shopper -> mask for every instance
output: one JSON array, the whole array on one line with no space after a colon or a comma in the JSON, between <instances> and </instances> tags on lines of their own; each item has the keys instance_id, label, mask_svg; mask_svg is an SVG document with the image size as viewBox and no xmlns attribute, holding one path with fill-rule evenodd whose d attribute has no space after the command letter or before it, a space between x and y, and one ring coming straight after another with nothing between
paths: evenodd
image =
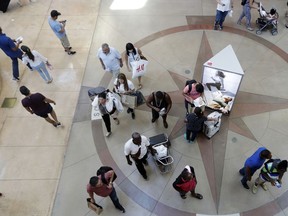
<instances>
[{"instance_id":1,"label":"shopper","mask_svg":"<svg viewBox=\"0 0 288 216\"><path fill-rule=\"evenodd\" d=\"M111 47L106 43L104 43L99 49L97 53L97 56L99 59L103 69L104 70L107 72L109 72L114 76L112 77L116 78L120 72L120 68L124 67L123 66L123 64L122 59L120 54L115 48Z\"/></svg>"},{"instance_id":2,"label":"shopper","mask_svg":"<svg viewBox=\"0 0 288 216\"><path fill-rule=\"evenodd\" d=\"M204 86L200 83L195 80L189 80L191 81L187 81L184 89L183 90L182 95L183 95L185 99L184 103L185 103L186 114L189 114L189 104L192 106L190 107L194 107L193 101L198 98L202 96L204 91Z\"/></svg>"},{"instance_id":3,"label":"shopper","mask_svg":"<svg viewBox=\"0 0 288 216\"><path fill-rule=\"evenodd\" d=\"M177 191L179 192L180 196L182 199L186 199L187 197L186 195L189 191L191 194L191 196L196 198L200 200L204 198L203 197L201 194L197 193L195 193L195 189L197 184L196 174L195 176L194 168L192 166L186 165L184 169L181 173L176 179L173 183L173 188Z\"/></svg>"},{"instance_id":4,"label":"shopper","mask_svg":"<svg viewBox=\"0 0 288 216\"><path fill-rule=\"evenodd\" d=\"M145 169L143 165L148 165L147 159L148 155L148 148L152 155L154 155L154 152L148 140L145 136L139 134L137 131L132 134L132 138L128 140L125 144L124 149L124 153L126 157L128 165L132 165L132 161L131 161L130 157L134 160L136 167L139 172L145 180L149 180Z\"/></svg>"},{"instance_id":5,"label":"shopper","mask_svg":"<svg viewBox=\"0 0 288 216\"><path fill-rule=\"evenodd\" d=\"M251 31L255 30L251 27L251 8L259 10L257 9L259 8L252 5L255 3L254 0L242 0L243 10L237 22L238 25L241 25L241 22L244 17L246 18L246 26L247 30Z\"/></svg>"},{"instance_id":6,"label":"shopper","mask_svg":"<svg viewBox=\"0 0 288 216\"><path fill-rule=\"evenodd\" d=\"M214 30L222 30L223 28L223 24L227 15L228 14L231 9L232 11L233 5L233 0L216 0L217 4L216 16L214 26Z\"/></svg>"},{"instance_id":7,"label":"shopper","mask_svg":"<svg viewBox=\"0 0 288 216\"><path fill-rule=\"evenodd\" d=\"M244 167L239 170L239 172L243 177L241 180L241 182L244 188L249 189L250 189L247 183L247 181L251 181L252 177L257 170L261 168L261 167L267 159L271 159L272 155L271 152L264 147L261 147L257 149L257 151L253 153L253 155L248 158L245 162Z\"/></svg>"},{"instance_id":8,"label":"shopper","mask_svg":"<svg viewBox=\"0 0 288 216\"><path fill-rule=\"evenodd\" d=\"M21 49L24 53L24 54L22 57L22 62L25 64L29 63L31 67L35 70L37 70L40 75L44 80L47 84L51 83L53 79L52 78L49 73L46 67L46 65L49 65L48 59L35 50L33 50L31 51L29 47L23 45L22 44Z\"/></svg>"},{"instance_id":9,"label":"shopper","mask_svg":"<svg viewBox=\"0 0 288 216\"><path fill-rule=\"evenodd\" d=\"M26 97L21 101L23 106L26 110L32 114L36 113L35 114L43 118L48 122L52 124L55 128L61 126L61 124L58 120L55 112L50 103L52 103L56 105L55 101L45 97L45 96L40 93L36 93L32 94L29 89L25 86L21 86L20 88L20 92ZM49 117L50 114L52 118Z\"/></svg>"},{"instance_id":10,"label":"shopper","mask_svg":"<svg viewBox=\"0 0 288 216\"><path fill-rule=\"evenodd\" d=\"M134 84L129 80L128 81L125 75L126 74L120 73L116 79L114 83L114 86L115 92L121 95L121 98L126 97L126 95L128 95L134 92L135 90ZM127 112L128 114L131 113L132 119L135 119L135 115L134 108L128 107Z\"/></svg>"},{"instance_id":11,"label":"shopper","mask_svg":"<svg viewBox=\"0 0 288 216\"><path fill-rule=\"evenodd\" d=\"M152 123L154 123L159 117L161 115L163 120L163 124L165 128L168 128L167 118L167 114L168 114L172 106L172 101L170 97L166 92L158 91L156 92L152 92L148 97L146 101L146 105L151 108L152 112Z\"/></svg>"},{"instance_id":12,"label":"shopper","mask_svg":"<svg viewBox=\"0 0 288 216\"><path fill-rule=\"evenodd\" d=\"M77 52L76 51L72 51L72 46L71 48L70 43L65 29L66 25L66 20L61 21L57 21L59 15L60 17L61 13L56 10L52 10L50 13L50 18L49 16L48 22L51 28L55 34L60 40L62 45L64 48L64 49L66 53L67 51L68 55L73 55Z\"/></svg>"},{"instance_id":13,"label":"shopper","mask_svg":"<svg viewBox=\"0 0 288 216\"><path fill-rule=\"evenodd\" d=\"M132 68L131 62L138 61L142 58L140 57L144 58L142 52L139 48L133 47L135 46L131 43L127 43L126 46L126 51L125 60L126 66L129 72L131 72ZM138 76L138 89L141 89L142 87L141 80L142 76Z\"/></svg>"}]
</instances>

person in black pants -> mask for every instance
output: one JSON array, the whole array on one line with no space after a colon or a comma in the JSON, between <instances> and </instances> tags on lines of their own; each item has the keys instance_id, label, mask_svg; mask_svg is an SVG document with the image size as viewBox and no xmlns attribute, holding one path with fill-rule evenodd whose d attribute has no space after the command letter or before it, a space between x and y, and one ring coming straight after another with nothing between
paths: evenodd
<instances>
[{"instance_id":1,"label":"person in black pants","mask_svg":"<svg viewBox=\"0 0 288 216\"><path fill-rule=\"evenodd\" d=\"M152 123L154 123L159 117L161 115L163 119L163 124L165 128L168 128L168 124L166 120L167 119L167 115L170 110L172 106L172 101L170 97L166 92L158 91L156 93L154 92L151 93L148 97L146 101L146 105L152 109Z\"/></svg>"},{"instance_id":2,"label":"person in black pants","mask_svg":"<svg viewBox=\"0 0 288 216\"><path fill-rule=\"evenodd\" d=\"M200 107L196 107L193 113L188 114L185 120L186 124L186 138L189 143L190 143L190 141L194 142L199 131L200 132L202 129L203 125L205 121L217 121L217 119L211 118L207 118L207 117L203 115L203 112ZM192 138L191 136L192 133Z\"/></svg>"},{"instance_id":3,"label":"person in black pants","mask_svg":"<svg viewBox=\"0 0 288 216\"><path fill-rule=\"evenodd\" d=\"M124 148L124 152L127 160L128 165L132 165L132 160L131 162L130 157L134 160L136 167L139 172L143 177L145 180L149 180L145 169L143 165L148 165L147 159L148 153L148 148L151 153L153 156L154 152L148 140L145 136L141 136L137 131L132 134L132 138L128 140L125 144Z\"/></svg>"}]
</instances>

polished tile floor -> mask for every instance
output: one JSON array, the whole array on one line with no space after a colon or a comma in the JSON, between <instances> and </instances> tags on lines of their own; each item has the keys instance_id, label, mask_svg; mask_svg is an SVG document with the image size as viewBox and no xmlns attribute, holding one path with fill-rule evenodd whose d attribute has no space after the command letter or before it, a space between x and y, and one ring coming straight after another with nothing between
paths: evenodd
<instances>
[{"instance_id":1,"label":"polished tile floor","mask_svg":"<svg viewBox=\"0 0 288 216\"><path fill-rule=\"evenodd\" d=\"M227 17L223 31L213 31L216 2L212 0L146 0L136 9L126 9L141 1L122 1L118 10L115 4L120 1L74 0L37 0L22 7L17 6L17 0L12 0L6 14L0 13L0 25L5 33L12 38L23 36L23 43L45 55L54 67L51 73L54 79L48 86L36 72L30 72L20 63L21 82L12 81L11 60L1 52L0 57L0 104L5 98L16 97L17 101L13 108L0 108L0 190L4 195L0 200L0 216L88 216L96 215L86 207L87 192L85 188L90 178L102 164L113 166L118 176L115 186L121 203L126 209L125 215L164 215L205 215L288 216L288 179L286 174L283 179L283 184L280 189L270 186L267 192L261 190L255 195L241 186L238 172L246 158L260 146L264 146L271 150L275 158L287 159L288 121L288 75L287 71L288 51L288 30L284 27L285 21L286 2L262 0L266 10L276 6L279 16L278 35L272 36L269 31L259 36L236 24L242 9L240 3L235 0L233 17ZM149 61L149 71L143 78L143 87L142 91L145 96L156 90L166 91L172 96L173 106L168 118L169 129L164 129L161 119L152 125L150 111L144 104L136 109L136 119L132 120L126 112L120 114L120 125L112 124L112 134L108 139L104 136L106 130L101 120L91 121L91 104L87 95L87 89L97 86L112 87L112 77L104 72L96 56L97 50L104 42L124 53L126 43L131 42L141 49ZM220 132L209 140L200 135L195 143L189 144L183 139L184 127L183 121L185 112L181 94L186 78L202 78L203 63L231 43L245 73L232 111L230 116L224 116ZM149 137L163 132L169 135L172 146L170 150L174 160L172 172L162 175L150 156L148 169L149 181L145 181L136 170L135 165L128 166L123 151L124 144L135 130ZM26 85L33 92L40 92L56 101L55 110L64 127L56 129L43 120L28 113L21 105L22 96L19 92L20 85ZM203 194L204 199L200 201L189 197L184 201L172 187L172 183L186 164L193 165L198 179L197 192ZM46 22L51 9L58 9L63 15L59 18L67 19L67 32L72 46L78 53L74 56L68 56ZM122 213L115 209L109 198L96 197L96 201L104 207L103 215L117 215ZM259 13L253 9L253 26ZM131 80L131 75L124 66L122 70Z\"/></svg>"}]
</instances>

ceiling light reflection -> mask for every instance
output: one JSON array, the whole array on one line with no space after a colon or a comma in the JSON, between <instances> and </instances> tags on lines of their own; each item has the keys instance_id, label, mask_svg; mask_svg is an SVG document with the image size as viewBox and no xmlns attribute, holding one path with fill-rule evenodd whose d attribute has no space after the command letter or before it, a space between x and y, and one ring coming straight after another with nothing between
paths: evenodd
<instances>
[{"instance_id":1,"label":"ceiling light reflection","mask_svg":"<svg viewBox=\"0 0 288 216\"><path fill-rule=\"evenodd\" d=\"M110 7L111 10L134 10L142 8L146 4L147 0L114 0Z\"/></svg>"}]
</instances>

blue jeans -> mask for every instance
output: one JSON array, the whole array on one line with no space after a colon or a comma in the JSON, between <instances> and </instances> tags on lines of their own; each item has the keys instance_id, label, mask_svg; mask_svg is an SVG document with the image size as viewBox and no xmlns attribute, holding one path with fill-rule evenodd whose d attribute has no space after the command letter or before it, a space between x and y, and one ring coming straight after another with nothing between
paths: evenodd
<instances>
[{"instance_id":1,"label":"blue jeans","mask_svg":"<svg viewBox=\"0 0 288 216\"><path fill-rule=\"evenodd\" d=\"M122 205L121 205L117 196L115 188L113 186L113 189L109 195L109 196L115 207L116 208L120 210L123 210L124 209Z\"/></svg>"},{"instance_id":2,"label":"blue jeans","mask_svg":"<svg viewBox=\"0 0 288 216\"><path fill-rule=\"evenodd\" d=\"M248 177L246 171L245 173L246 167L244 166L243 168L239 170L239 173L244 176L243 177L241 180L242 183L247 183L248 179L246 178ZM250 172L251 178L257 170L258 169L254 169L250 168L250 170L251 174Z\"/></svg>"},{"instance_id":3,"label":"blue jeans","mask_svg":"<svg viewBox=\"0 0 288 216\"><path fill-rule=\"evenodd\" d=\"M246 4L243 6L243 10L238 20L239 24L243 18L246 17L246 26L247 28L251 27L251 9L249 5L250 4Z\"/></svg>"},{"instance_id":4,"label":"blue jeans","mask_svg":"<svg viewBox=\"0 0 288 216\"><path fill-rule=\"evenodd\" d=\"M217 10L216 11L215 26L219 24L219 25L222 29L223 25L223 23L228 13L228 11L224 11L224 12Z\"/></svg>"},{"instance_id":5,"label":"blue jeans","mask_svg":"<svg viewBox=\"0 0 288 216\"><path fill-rule=\"evenodd\" d=\"M19 78L19 71L18 60L17 56L16 58L12 58L11 56L12 63L12 67L13 75L14 78Z\"/></svg>"},{"instance_id":6,"label":"blue jeans","mask_svg":"<svg viewBox=\"0 0 288 216\"><path fill-rule=\"evenodd\" d=\"M33 69L37 70L42 78L47 82L51 80L50 74L49 73L44 63L45 62L41 62L41 64L37 66L33 67Z\"/></svg>"}]
</instances>

